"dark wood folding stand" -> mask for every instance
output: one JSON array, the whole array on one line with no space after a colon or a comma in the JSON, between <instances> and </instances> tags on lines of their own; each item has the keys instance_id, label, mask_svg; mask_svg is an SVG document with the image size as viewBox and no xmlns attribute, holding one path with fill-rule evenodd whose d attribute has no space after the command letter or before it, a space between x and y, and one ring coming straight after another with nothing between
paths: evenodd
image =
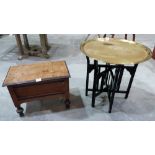
<instances>
[{"instance_id":1,"label":"dark wood folding stand","mask_svg":"<svg viewBox=\"0 0 155 155\"><path fill-rule=\"evenodd\" d=\"M10 67L9 71L3 84L3 86L7 86L8 89L12 98L14 104L17 109L17 112L21 117L24 116L23 110L24 112L24 110L21 106L22 103L27 102L34 100L44 99L47 98L56 97L60 95L64 97L66 106L66 108L70 108L69 91L69 79L70 75L65 62L61 61L59 62L47 62L35 64ZM24 76L27 75L27 77Z\"/></svg>"},{"instance_id":2,"label":"dark wood folding stand","mask_svg":"<svg viewBox=\"0 0 155 155\"><path fill-rule=\"evenodd\" d=\"M134 65L134 68L133 66L115 65L106 64L104 65L98 64L98 60L97 62L95 59L94 64L87 63L87 67L86 86L86 96L88 95L88 91L91 91L92 93L92 107L95 107L95 98L101 94L101 93L106 92L108 96L109 102L109 112L110 114L112 110L112 106L114 101L115 93L121 93L125 94L125 98L129 98L128 97L130 90L134 77L136 70L138 65ZM128 84L127 89L128 90L120 90L120 85L121 83L124 70L125 69L130 72L131 77ZM92 89L88 88L89 82L89 75L93 70L94 72L93 88ZM105 69L101 71L101 69L105 68ZM99 81L101 81L100 83L99 85ZM89 62L88 60L87 62Z\"/></svg>"}]
</instances>

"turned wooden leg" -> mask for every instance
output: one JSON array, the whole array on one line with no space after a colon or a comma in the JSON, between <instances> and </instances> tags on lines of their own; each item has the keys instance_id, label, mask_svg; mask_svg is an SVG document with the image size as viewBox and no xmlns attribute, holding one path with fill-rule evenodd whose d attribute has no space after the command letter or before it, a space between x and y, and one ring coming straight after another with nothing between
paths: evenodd
<instances>
[{"instance_id":1,"label":"turned wooden leg","mask_svg":"<svg viewBox=\"0 0 155 155\"><path fill-rule=\"evenodd\" d=\"M68 99L65 100L66 109L69 109L70 107L70 100Z\"/></svg>"},{"instance_id":2,"label":"turned wooden leg","mask_svg":"<svg viewBox=\"0 0 155 155\"><path fill-rule=\"evenodd\" d=\"M25 110L20 106L18 106L16 111L19 115L21 117L25 116L24 115L23 111Z\"/></svg>"},{"instance_id":3,"label":"turned wooden leg","mask_svg":"<svg viewBox=\"0 0 155 155\"><path fill-rule=\"evenodd\" d=\"M23 111L25 110L19 105L21 104L18 100L16 95L12 86L8 86L8 89L10 93L11 97L16 108L17 108L16 111L19 115L21 117L25 116L24 115Z\"/></svg>"},{"instance_id":4,"label":"turned wooden leg","mask_svg":"<svg viewBox=\"0 0 155 155\"><path fill-rule=\"evenodd\" d=\"M66 79L65 82L65 97L64 95L65 99L65 104L67 109L70 108L70 101L69 97L70 99L69 88L69 79Z\"/></svg>"}]
</instances>

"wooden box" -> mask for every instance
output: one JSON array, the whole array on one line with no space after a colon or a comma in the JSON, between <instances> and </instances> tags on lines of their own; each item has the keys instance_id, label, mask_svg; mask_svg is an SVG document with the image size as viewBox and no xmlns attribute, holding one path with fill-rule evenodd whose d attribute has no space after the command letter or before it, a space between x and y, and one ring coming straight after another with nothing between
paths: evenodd
<instances>
[{"instance_id":1,"label":"wooden box","mask_svg":"<svg viewBox=\"0 0 155 155\"><path fill-rule=\"evenodd\" d=\"M25 102L36 100L44 98L47 98L55 96L60 95L64 96L65 100L66 107L69 108L70 104L69 97L69 79L70 75L66 64L65 61L58 61L54 62L48 61L49 62L44 62L33 64L19 65L10 67L10 68L4 81L3 86L7 86L15 106L17 108L17 112L20 116L24 116L23 109L20 105Z\"/></svg>"}]
</instances>

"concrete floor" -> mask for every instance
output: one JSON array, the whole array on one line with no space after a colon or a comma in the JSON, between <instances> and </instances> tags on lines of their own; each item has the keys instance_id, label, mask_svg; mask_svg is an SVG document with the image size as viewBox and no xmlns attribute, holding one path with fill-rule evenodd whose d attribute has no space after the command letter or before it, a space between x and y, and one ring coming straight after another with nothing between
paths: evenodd
<instances>
[{"instance_id":1,"label":"concrete floor","mask_svg":"<svg viewBox=\"0 0 155 155\"><path fill-rule=\"evenodd\" d=\"M25 109L25 117L21 118L17 115L16 110L14 106L11 98L7 89L8 88L0 87L0 120L24 120L22 121L30 120L28 121L35 120L70 120L90 120L97 121L101 120L106 121L111 121L118 120L116 121L131 120L155 120L155 61L152 59L146 62L139 65L137 70L129 98L125 100L123 95L117 95L114 101L113 110L111 114L107 113L108 109L108 99L103 97L106 95L104 94L97 98L95 108L91 108L91 94L87 97L84 95L85 89L86 60L84 55L80 51L79 46L81 41L85 39L86 35L48 35L50 45L52 47L49 52L50 56L51 56L49 60L64 60L67 62L71 76L70 83L71 105L71 109L66 111L62 98L51 100L34 101L29 103L25 103L21 106ZM46 59L35 57L30 57L23 60L17 60L18 55L18 51L15 40L14 36L6 36L0 39L0 84L1 86L9 67L13 65L26 63L25 64L37 62L42 61L47 61ZM155 36L154 34L152 35L137 35L137 41L142 43L153 49ZM38 35L28 35L29 39L32 44L39 44ZM125 82L128 78L128 73L125 73L124 79L122 83L122 87L125 87ZM91 83L92 86L92 80Z\"/></svg>"}]
</instances>

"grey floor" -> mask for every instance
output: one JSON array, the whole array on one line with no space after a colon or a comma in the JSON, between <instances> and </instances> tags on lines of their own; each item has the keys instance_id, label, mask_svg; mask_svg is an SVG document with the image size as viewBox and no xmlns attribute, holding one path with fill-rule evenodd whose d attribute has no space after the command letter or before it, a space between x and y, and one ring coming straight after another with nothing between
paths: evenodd
<instances>
[{"instance_id":1,"label":"grey floor","mask_svg":"<svg viewBox=\"0 0 155 155\"><path fill-rule=\"evenodd\" d=\"M25 110L25 117L21 118L17 115L16 110L14 106L11 98L7 89L7 88L0 86L0 120L8 120L12 121L19 120L26 121L37 120L35 121L44 120L63 120L61 121L69 120L67 121L82 120L97 121L101 120L106 121L111 121L118 120L116 121L131 120L155 120L155 60L152 59L139 65L137 70L129 98L125 100L123 95L117 95L114 101L113 110L111 114L107 113L108 109L108 100L105 93L96 99L96 107L91 109L91 93L87 98L84 94L85 88L86 60L84 55L80 51L79 47L81 42L85 39L86 35L65 35L48 35L50 45L52 47L49 52L50 56L50 60L64 60L67 62L71 76L70 80L71 110L66 110L62 98L56 99L47 100L35 101L29 103L25 103L22 105ZM47 61L47 59L36 57L29 57L22 60L17 60L18 55L19 55L14 36L6 36L0 39L0 84L1 86L6 75L8 68L13 65L22 64L34 63L41 61ZM155 42L155 34L149 35L144 35L137 35L137 41L144 44L153 49ZM39 44L38 35L28 35L29 39L32 44ZM124 78L122 82L122 87L124 88L129 77L128 73L125 73ZM91 81L90 85L92 85L92 76ZM93 34L91 37L95 37Z\"/></svg>"}]
</instances>

